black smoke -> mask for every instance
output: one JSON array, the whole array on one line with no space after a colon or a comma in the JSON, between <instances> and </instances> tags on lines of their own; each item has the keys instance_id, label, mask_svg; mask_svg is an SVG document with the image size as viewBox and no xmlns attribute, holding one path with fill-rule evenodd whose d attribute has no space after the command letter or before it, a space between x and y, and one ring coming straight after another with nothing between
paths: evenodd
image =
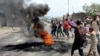
<instances>
[{"instance_id":1,"label":"black smoke","mask_svg":"<svg viewBox=\"0 0 100 56\"><path fill-rule=\"evenodd\" d=\"M2 18L5 19L5 22L7 25L10 26L12 23L15 24L15 25L19 23L19 20L21 22L25 21L26 23L28 22L26 22L27 21L29 20L30 21L30 19L34 18L34 16L37 16L37 17L43 16L47 14L47 12L49 11L49 8L47 4L36 4L36 3L32 3L32 4L30 4L30 6L28 6L27 8L23 8L24 1L23 0L0 0L0 18ZM1 21L1 19L0 20ZM27 20L26 20L27 19ZM26 20L26 21L25 20Z\"/></svg>"}]
</instances>

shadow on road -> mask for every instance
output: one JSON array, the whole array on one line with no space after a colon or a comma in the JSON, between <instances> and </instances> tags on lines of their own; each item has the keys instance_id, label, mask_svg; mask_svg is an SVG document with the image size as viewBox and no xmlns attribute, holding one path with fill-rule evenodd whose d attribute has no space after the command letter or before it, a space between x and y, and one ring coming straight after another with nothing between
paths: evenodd
<instances>
[{"instance_id":1,"label":"shadow on road","mask_svg":"<svg viewBox=\"0 0 100 56\"><path fill-rule=\"evenodd\" d=\"M7 45L3 47L1 51L10 51L14 50L19 51L32 52L36 52L45 51L50 52L48 51L53 51L63 53L69 52L67 51L71 48L71 44L65 43L66 42L62 42L58 41L60 42L56 42L56 44L51 46L47 46L40 42L28 43L19 44L15 45Z\"/></svg>"}]
</instances>

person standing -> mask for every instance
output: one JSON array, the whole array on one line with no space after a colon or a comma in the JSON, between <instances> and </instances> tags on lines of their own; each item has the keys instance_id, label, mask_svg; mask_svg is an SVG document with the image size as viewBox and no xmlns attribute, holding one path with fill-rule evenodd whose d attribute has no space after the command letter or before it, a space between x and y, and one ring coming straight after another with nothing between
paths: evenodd
<instances>
[{"instance_id":1,"label":"person standing","mask_svg":"<svg viewBox=\"0 0 100 56\"><path fill-rule=\"evenodd\" d=\"M98 14L96 20L97 18L97 22L99 27L99 32L100 30L100 16Z\"/></svg>"},{"instance_id":2,"label":"person standing","mask_svg":"<svg viewBox=\"0 0 100 56\"><path fill-rule=\"evenodd\" d=\"M97 16L94 16L94 17L91 23L91 27L93 28L96 33L96 35L99 31L99 24L97 20Z\"/></svg>"},{"instance_id":3,"label":"person standing","mask_svg":"<svg viewBox=\"0 0 100 56\"><path fill-rule=\"evenodd\" d=\"M84 27L82 25L81 21L77 21L76 24L76 26L74 26L70 25L75 29L74 34L75 32L75 37L74 41L71 52L71 56L73 56L75 50L78 49L79 51L80 56L84 56L83 49L83 45L85 41L86 40Z\"/></svg>"},{"instance_id":4,"label":"person standing","mask_svg":"<svg viewBox=\"0 0 100 56\"><path fill-rule=\"evenodd\" d=\"M99 26L98 17L99 16L95 15L92 22L91 21L91 26L94 30L96 33L96 37L99 38L98 31L99 33ZM98 49L100 49L99 42L98 43L98 47L97 45ZM98 38L98 40L99 40L99 39Z\"/></svg>"},{"instance_id":5,"label":"person standing","mask_svg":"<svg viewBox=\"0 0 100 56\"><path fill-rule=\"evenodd\" d=\"M89 56L92 51L93 53L94 54L92 55L97 56L96 52L97 54L97 48L98 40L96 36L96 33L93 28L89 28L89 30L88 34L90 34L91 44L89 52L87 55L88 56Z\"/></svg>"},{"instance_id":6,"label":"person standing","mask_svg":"<svg viewBox=\"0 0 100 56\"><path fill-rule=\"evenodd\" d=\"M97 49L100 56L100 31L98 34L98 42Z\"/></svg>"}]
</instances>

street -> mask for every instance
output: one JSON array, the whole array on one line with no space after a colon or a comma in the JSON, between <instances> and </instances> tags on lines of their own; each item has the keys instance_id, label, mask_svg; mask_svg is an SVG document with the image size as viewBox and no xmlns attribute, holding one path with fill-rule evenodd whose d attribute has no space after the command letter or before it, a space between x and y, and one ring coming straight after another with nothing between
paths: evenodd
<instances>
[{"instance_id":1,"label":"street","mask_svg":"<svg viewBox=\"0 0 100 56\"><path fill-rule=\"evenodd\" d=\"M100 56L99 53L100 55L100 2L97 2L100 0L86 0L88 1L80 0L0 0L0 56L71 56L71 52L73 55L73 49L74 51L74 55L73 56L87 56L87 54L91 56ZM77 50L74 49L79 49ZM83 54L84 52L84 55Z\"/></svg>"},{"instance_id":2,"label":"street","mask_svg":"<svg viewBox=\"0 0 100 56\"><path fill-rule=\"evenodd\" d=\"M3 33L7 35L4 36L0 36L0 56L70 56L71 52L71 48L74 38L69 38L71 39L67 40L67 37L61 37L61 38L56 44L54 47L54 49L51 49L41 44L42 40L38 38L30 37L26 37L22 32L14 31L15 32L11 31L8 33ZM85 53L87 53L89 49L88 50L89 46L88 46L84 49ZM50 29L50 25L46 25L46 27L45 27L47 30ZM79 56L77 49L75 52L75 56ZM56 40L59 40L55 38L53 38ZM50 33L50 30L49 31ZM36 47L33 47L34 46Z\"/></svg>"}]
</instances>

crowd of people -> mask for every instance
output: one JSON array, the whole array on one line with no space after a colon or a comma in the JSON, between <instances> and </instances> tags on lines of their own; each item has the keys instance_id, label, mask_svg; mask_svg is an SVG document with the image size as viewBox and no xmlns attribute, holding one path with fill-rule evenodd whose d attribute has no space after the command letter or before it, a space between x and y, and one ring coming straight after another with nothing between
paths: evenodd
<instances>
[{"instance_id":1,"label":"crowd of people","mask_svg":"<svg viewBox=\"0 0 100 56\"><path fill-rule=\"evenodd\" d=\"M87 40L88 37L91 41L91 44L90 49L87 55L85 56L90 56L90 55L92 51L94 56L95 56L99 55L96 53L100 52L100 48L99 43L100 39L99 41L100 37L100 16L98 15L96 15L92 17L86 17L85 21L83 23L81 20L77 20L75 21L72 19L68 18L65 20L60 20L54 19L56 20L51 20L51 25L52 23L51 30L52 28L51 32L52 36L61 37L65 37L65 35L67 35L67 39L69 39L69 38L74 36L75 37L74 40L72 47L71 54L71 56L73 56L74 52L74 51L78 49L79 51L80 56L84 56L83 48L85 44L86 46ZM97 44L98 46L98 51L97 48ZM71 33L73 33L74 31L74 34ZM71 37L70 35L71 34Z\"/></svg>"},{"instance_id":2,"label":"crowd of people","mask_svg":"<svg viewBox=\"0 0 100 56\"><path fill-rule=\"evenodd\" d=\"M64 37L67 36L67 37L74 37L69 34L72 34L73 33L72 31L73 31L73 28L71 28L70 24L72 25L75 25L75 22L72 20L69 22L69 19L67 19L65 21L64 20L57 20L57 19L56 20L52 20L51 23L53 25L51 27L52 30L51 30L51 33L53 36L56 36L56 37ZM69 24L69 23L71 23ZM73 34L74 35L74 34ZM60 36L59 36L60 35ZM69 39L69 38L68 39Z\"/></svg>"}]
</instances>

